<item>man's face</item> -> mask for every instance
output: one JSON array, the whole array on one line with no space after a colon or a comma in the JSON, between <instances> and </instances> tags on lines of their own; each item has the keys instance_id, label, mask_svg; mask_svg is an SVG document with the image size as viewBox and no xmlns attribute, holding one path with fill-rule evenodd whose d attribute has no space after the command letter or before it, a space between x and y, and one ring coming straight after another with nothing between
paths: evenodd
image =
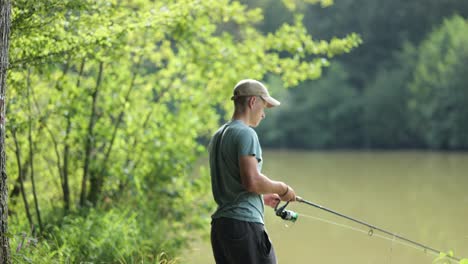
<instances>
[{"instance_id":1,"label":"man's face","mask_svg":"<svg viewBox=\"0 0 468 264\"><path fill-rule=\"evenodd\" d=\"M264 111L267 106L267 102L259 96L254 96L255 100L253 103L251 119L252 126L255 127L259 125L263 118L264 119L265 117L265 111Z\"/></svg>"}]
</instances>

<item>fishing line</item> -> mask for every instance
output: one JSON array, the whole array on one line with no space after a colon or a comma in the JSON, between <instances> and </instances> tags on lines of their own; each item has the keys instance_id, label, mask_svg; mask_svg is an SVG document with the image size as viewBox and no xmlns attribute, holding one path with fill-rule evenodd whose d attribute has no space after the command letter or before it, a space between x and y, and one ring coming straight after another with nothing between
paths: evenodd
<instances>
[{"instance_id":1,"label":"fishing line","mask_svg":"<svg viewBox=\"0 0 468 264\"><path fill-rule=\"evenodd\" d=\"M348 229L365 234L372 237L377 237L392 242L392 246L394 242L395 242L408 247L418 250L422 249L421 248L403 241L397 240L396 241L395 236L389 237L379 234L372 233L363 229L361 229L347 225L335 222L330 220L317 217L304 214L300 213L298 213L299 216L326 223ZM430 252L429 253L434 255L435 256L440 256L434 252L430 251L423 251L426 253Z\"/></svg>"},{"instance_id":2,"label":"fishing line","mask_svg":"<svg viewBox=\"0 0 468 264\"><path fill-rule=\"evenodd\" d=\"M351 217L330 209L322 206L303 199L303 198L296 196L296 201L309 205L333 214L364 226L368 227L369 229L367 232L364 230L335 222L308 215L300 214L306 217L331 224L363 233L366 233L370 236L375 236L387 240L394 242L416 249L423 249L425 253L429 252L437 256L445 255L445 257L453 260L460 261L460 259L451 255L418 242L414 241L402 236L397 234L378 227L357 219ZM276 215L282 218L282 219L294 222L298 219L298 213L285 209L289 203L288 201L286 204L278 208L279 202L274 208ZM374 231L378 231L385 234L391 237L389 237L378 234L374 234Z\"/></svg>"},{"instance_id":3,"label":"fishing line","mask_svg":"<svg viewBox=\"0 0 468 264\"><path fill-rule=\"evenodd\" d=\"M376 230L388 235L393 236L399 240L395 240L399 242L404 242L413 246L418 246L419 248L423 248L425 252L430 251L438 255L445 254L445 253L441 251L428 246L423 244L394 233L381 228L376 226L343 214L338 212L322 206L306 200L300 197L296 197L296 201L309 205L328 212L341 217L370 228L369 233L370 235ZM460 259L449 254L446 254L446 257L456 261L460 261Z\"/></svg>"},{"instance_id":4,"label":"fishing line","mask_svg":"<svg viewBox=\"0 0 468 264\"><path fill-rule=\"evenodd\" d=\"M389 249L389 264L391 264L393 252L393 249L395 240L395 236L392 236L392 241L391 245Z\"/></svg>"}]
</instances>

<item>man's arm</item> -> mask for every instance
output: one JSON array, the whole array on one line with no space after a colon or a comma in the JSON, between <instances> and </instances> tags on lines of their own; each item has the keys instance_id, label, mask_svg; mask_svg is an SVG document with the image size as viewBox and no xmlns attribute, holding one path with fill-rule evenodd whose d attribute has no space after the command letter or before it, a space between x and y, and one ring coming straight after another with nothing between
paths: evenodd
<instances>
[{"instance_id":1,"label":"man's arm","mask_svg":"<svg viewBox=\"0 0 468 264\"><path fill-rule=\"evenodd\" d=\"M258 162L255 156L241 156L239 160L240 172L241 180L242 184L246 189L247 191L259 194L269 194L274 193L278 194L283 201L294 201L296 197L295 193L293 189L283 182L271 180L266 176L258 171L257 166Z\"/></svg>"}]
</instances>

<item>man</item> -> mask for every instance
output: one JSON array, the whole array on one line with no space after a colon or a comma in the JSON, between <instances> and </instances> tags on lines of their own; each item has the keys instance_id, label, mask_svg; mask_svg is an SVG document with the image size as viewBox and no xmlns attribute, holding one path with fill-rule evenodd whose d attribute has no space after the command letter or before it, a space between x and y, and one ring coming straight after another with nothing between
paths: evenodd
<instances>
[{"instance_id":1,"label":"man","mask_svg":"<svg viewBox=\"0 0 468 264\"><path fill-rule=\"evenodd\" d=\"M293 189L283 182L270 180L266 175L261 173L262 163L262 152L256 132L251 128L257 126L265 116L264 109L279 106L280 102L270 96L266 87L259 81L249 79L240 81L235 87L233 96L234 108L232 120L225 124L213 135L209 147L212 190L214 198L218 206L216 212L212 215L211 242L216 263L242 264L263 263L276 263L275 253L264 227L264 204L273 207L280 201L295 201L296 197Z\"/></svg>"}]
</instances>

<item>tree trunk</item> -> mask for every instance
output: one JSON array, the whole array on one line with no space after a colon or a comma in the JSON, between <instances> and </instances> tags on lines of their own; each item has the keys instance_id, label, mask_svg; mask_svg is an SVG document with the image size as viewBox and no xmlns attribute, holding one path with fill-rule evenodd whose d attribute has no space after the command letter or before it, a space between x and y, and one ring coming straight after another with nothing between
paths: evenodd
<instances>
[{"instance_id":1,"label":"tree trunk","mask_svg":"<svg viewBox=\"0 0 468 264\"><path fill-rule=\"evenodd\" d=\"M97 100L99 92L102 77L103 69L103 62L100 62L99 66L99 70L95 89L92 95L92 104L91 113L89 121L88 130L85 148L85 160L84 164L82 182L80 200L80 206L82 207L86 205L87 198L86 195L88 177L89 171L89 167L92 157L92 150L95 146L94 137L94 127L97 120Z\"/></svg>"},{"instance_id":2,"label":"tree trunk","mask_svg":"<svg viewBox=\"0 0 468 264\"><path fill-rule=\"evenodd\" d=\"M63 177L63 181L62 188L64 196L65 211L68 211L70 208L70 193L68 176L68 172L69 168L68 169L70 149L69 138L71 132L72 124L72 116L76 112L73 109L67 116L67 124L66 133L64 141L63 173L62 172ZM86 60L83 58L81 62L77 81L76 86L79 90L81 83L81 78L83 74Z\"/></svg>"},{"instance_id":3,"label":"tree trunk","mask_svg":"<svg viewBox=\"0 0 468 264\"><path fill-rule=\"evenodd\" d=\"M101 164L101 168L98 173L94 172L90 176L90 192L88 196L88 199L91 203L96 204L102 191L105 182L105 178L107 173L107 164L109 160L110 155L113 148L117 133L123 120L126 111L125 104L130 101L130 97L133 90L135 86L135 81L137 77L139 68L141 66L143 59L141 55L138 60L134 65L131 79L129 88L124 98L124 103L122 108L115 123L110 143L105 153L103 162ZM146 37L145 42L146 44Z\"/></svg>"},{"instance_id":4,"label":"tree trunk","mask_svg":"<svg viewBox=\"0 0 468 264\"><path fill-rule=\"evenodd\" d=\"M32 134L32 109L31 96L30 71L29 69L27 80L27 97L29 113L28 122L29 123L28 128L28 132L29 154L29 164L32 187L34 202L40 232L42 233L43 229L40 211L37 195L36 188L35 180L34 161L34 156Z\"/></svg>"},{"instance_id":5,"label":"tree trunk","mask_svg":"<svg viewBox=\"0 0 468 264\"><path fill-rule=\"evenodd\" d=\"M68 172L69 151L70 147L69 146L68 139L71 129L71 117L69 113L67 116L67 122L66 135L64 141L64 150L63 165L63 169L62 176L63 174L62 187L64 203L64 209L67 213L70 209L70 193L69 189Z\"/></svg>"},{"instance_id":6,"label":"tree trunk","mask_svg":"<svg viewBox=\"0 0 468 264\"><path fill-rule=\"evenodd\" d=\"M23 199L26 215L28 219L29 223L29 225L32 229L34 225L31 215L24 187L25 176L27 171L25 168L28 168L29 161L22 166L21 159L21 151L18 140L16 134L16 129L12 129L11 134L15 143L15 151L17 162L19 178L20 190Z\"/></svg>"},{"instance_id":7,"label":"tree trunk","mask_svg":"<svg viewBox=\"0 0 468 264\"><path fill-rule=\"evenodd\" d=\"M70 208L70 196L68 178L68 156L69 152L68 137L69 136L71 123L70 122L70 114L67 117L67 132L64 140L65 148L64 146L63 168L61 162L61 157L59 149L59 143L54 134L45 121L43 123L38 130L38 134L44 127L49 134L53 143L56 156L57 160L57 167L60 180L60 184L62 188L63 193L64 205L64 211L68 212ZM28 86L28 92L30 88L31 97L33 100L36 110L40 116L38 120L46 120L48 114L46 110L45 113L41 113L41 108L38 103L32 86ZM55 87L59 92L63 89L60 81L65 77L68 72L70 68L70 58L68 58L63 68L61 77L56 81ZM79 84L82 73L83 63L78 78L78 82ZM22 174L26 176L26 173Z\"/></svg>"},{"instance_id":8,"label":"tree trunk","mask_svg":"<svg viewBox=\"0 0 468 264\"><path fill-rule=\"evenodd\" d=\"M11 5L10 0L0 0L0 263L5 264L11 263L9 242L8 235L8 206L7 202L8 196L8 191L6 167L5 142L5 113L6 105L5 101L6 95L6 83L8 64L8 57L10 29L10 21Z\"/></svg>"}]
</instances>

